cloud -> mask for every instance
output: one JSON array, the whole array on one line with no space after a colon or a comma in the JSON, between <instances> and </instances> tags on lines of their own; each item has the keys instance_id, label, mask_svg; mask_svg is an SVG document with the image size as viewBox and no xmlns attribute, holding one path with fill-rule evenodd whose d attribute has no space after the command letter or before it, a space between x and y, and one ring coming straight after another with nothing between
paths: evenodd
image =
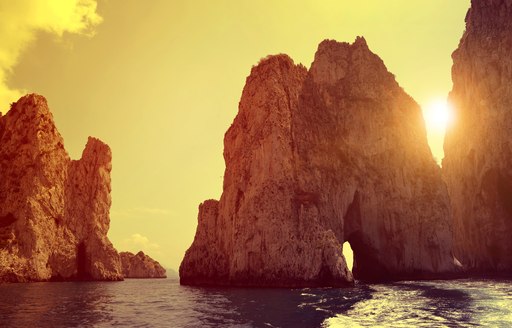
<instances>
[{"instance_id":1,"label":"cloud","mask_svg":"<svg viewBox=\"0 0 512 328\"><path fill-rule=\"evenodd\" d=\"M139 252L139 251L143 251L145 254L158 261L166 268L166 264L160 260L164 259L166 254L164 249L158 244L149 240L149 238L139 233L134 233L129 237L116 242L114 242L116 249L120 252L127 251L131 252L135 254Z\"/></svg>"},{"instance_id":2,"label":"cloud","mask_svg":"<svg viewBox=\"0 0 512 328\"><path fill-rule=\"evenodd\" d=\"M136 253L141 250L148 254L161 254L160 247L157 243L151 242L147 237L142 235L138 233L135 233L128 238L124 239L121 246L121 251L127 250L132 252Z\"/></svg>"},{"instance_id":3,"label":"cloud","mask_svg":"<svg viewBox=\"0 0 512 328\"><path fill-rule=\"evenodd\" d=\"M10 89L7 83L8 78L23 52L36 38L38 32L46 32L61 37L66 33L80 34L90 36L94 35L94 27L101 23L102 19L96 12L97 6L96 0L8 0L0 0L0 108L6 108L9 103L15 101L22 95L23 90Z\"/></svg>"},{"instance_id":4,"label":"cloud","mask_svg":"<svg viewBox=\"0 0 512 328\"><path fill-rule=\"evenodd\" d=\"M146 219L152 217L158 217L156 218L166 217L171 215L171 211L167 209L157 208L136 207L132 208L115 210L111 210L111 218L125 218Z\"/></svg>"}]
</instances>

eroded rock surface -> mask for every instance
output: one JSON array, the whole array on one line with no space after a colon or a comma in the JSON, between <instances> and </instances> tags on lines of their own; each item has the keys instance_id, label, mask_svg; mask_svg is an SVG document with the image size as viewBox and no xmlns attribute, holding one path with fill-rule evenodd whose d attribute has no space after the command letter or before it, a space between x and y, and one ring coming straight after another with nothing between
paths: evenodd
<instances>
[{"instance_id":1,"label":"eroded rock surface","mask_svg":"<svg viewBox=\"0 0 512 328\"><path fill-rule=\"evenodd\" d=\"M354 44L325 41L320 44L310 70L296 64L286 55L269 56L253 68L244 88L238 114L224 138L224 156L226 164L223 191L220 201L208 200L200 206L196 236L180 267L181 284L263 286L345 286L354 283L342 253L343 242L349 241L354 251L354 274L358 279L375 280L442 277L457 271L452 252L449 202L446 188L427 144L425 129L419 106L399 86L380 58L371 52L363 38L358 38Z\"/></svg>"},{"instance_id":2,"label":"eroded rock surface","mask_svg":"<svg viewBox=\"0 0 512 328\"><path fill-rule=\"evenodd\" d=\"M453 89L449 97L455 112L455 122L447 131L444 148L443 173L446 180L452 202L454 222L454 236L455 252L467 269L477 273L512 273L512 93L512 0L473 0L471 8L466 17L466 30L460 42L459 48L453 54L454 65L452 71Z\"/></svg>"},{"instance_id":3,"label":"eroded rock surface","mask_svg":"<svg viewBox=\"0 0 512 328\"><path fill-rule=\"evenodd\" d=\"M166 278L166 271L158 262L147 255L141 251L136 254L129 252L120 252L122 267L123 274L125 278Z\"/></svg>"},{"instance_id":4,"label":"eroded rock surface","mask_svg":"<svg viewBox=\"0 0 512 328\"><path fill-rule=\"evenodd\" d=\"M122 280L120 256L106 237L109 228L111 154L110 147L95 138L89 138L81 160L71 161L63 145L63 140L56 128L44 97L33 94L20 98L6 115L0 117L0 281L14 282L81 279L90 280Z\"/></svg>"}]
</instances>

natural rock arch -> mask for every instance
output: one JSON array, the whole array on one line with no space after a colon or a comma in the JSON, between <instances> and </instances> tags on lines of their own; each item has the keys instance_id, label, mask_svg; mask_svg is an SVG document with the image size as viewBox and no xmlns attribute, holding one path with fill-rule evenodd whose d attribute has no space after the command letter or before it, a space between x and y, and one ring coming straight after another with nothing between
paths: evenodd
<instances>
[{"instance_id":1,"label":"natural rock arch","mask_svg":"<svg viewBox=\"0 0 512 328\"><path fill-rule=\"evenodd\" d=\"M325 41L321 43L309 71L303 65L297 65L286 55L269 56L253 68L244 88L238 114L225 136L224 156L226 163L223 193L220 201L207 201L200 206L196 236L180 267L181 283L199 285L286 286L346 286L354 282L343 256L342 245L348 239L355 252L355 274L361 278L375 280L444 277L457 271L452 252L449 200L439 167L435 163L427 143L424 123L419 106L399 86L380 58L371 52L363 38L358 38L354 44Z\"/></svg>"}]
</instances>

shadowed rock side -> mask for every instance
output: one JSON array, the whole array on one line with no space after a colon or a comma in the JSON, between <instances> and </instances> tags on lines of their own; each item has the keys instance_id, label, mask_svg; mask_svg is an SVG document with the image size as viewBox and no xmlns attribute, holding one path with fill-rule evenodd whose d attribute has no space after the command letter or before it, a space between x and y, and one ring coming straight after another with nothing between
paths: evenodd
<instances>
[{"instance_id":1,"label":"shadowed rock side","mask_svg":"<svg viewBox=\"0 0 512 328\"><path fill-rule=\"evenodd\" d=\"M298 65L285 55L269 56L253 68L244 88L238 114L224 138L224 156L226 164L223 191L220 201L208 200L200 206L196 236L180 267L181 284L293 287L298 286L345 286L354 283L342 253L343 242L349 241L355 253L354 275L359 279L372 280L443 277L456 271L452 251L449 202L447 192L427 144L424 125L419 107L397 84L380 59L369 50L364 39L358 38L354 44L325 41L321 43L310 70Z\"/></svg>"},{"instance_id":2,"label":"shadowed rock side","mask_svg":"<svg viewBox=\"0 0 512 328\"><path fill-rule=\"evenodd\" d=\"M166 278L166 270L156 261L141 251L136 254L129 252L120 252L122 267L123 274L125 278Z\"/></svg>"},{"instance_id":3,"label":"shadowed rock side","mask_svg":"<svg viewBox=\"0 0 512 328\"><path fill-rule=\"evenodd\" d=\"M63 145L63 140L56 128L44 97L32 94L21 98L5 116L0 117L0 282L7 281L16 282L58 280L123 280L119 255L106 236L109 227L111 152L108 146L96 139L89 138L81 159L77 161L71 161Z\"/></svg>"},{"instance_id":4,"label":"shadowed rock side","mask_svg":"<svg viewBox=\"0 0 512 328\"><path fill-rule=\"evenodd\" d=\"M457 255L468 270L477 273L512 274L512 93L512 2L503 0L473 0L471 8L466 17L466 30L460 42L459 48L453 54L454 65L452 69L453 89L449 98L454 108L456 119L453 125L447 131L444 147L443 173L450 193L453 210L454 247Z\"/></svg>"},{"instance_id":5,"label":"shadowed rock side","mask_svg":"<svg viewBox=\"0 0 512 328\"><path fill-rule=\"evenodd\" d=\"M452 248L449 202L446 188L442 180L440 169L435 163L428 145L421 110L415 101L402 90L380 58L371 52L363 38L358 38L353 45L324 40L320 45L301 94L299 113L295 115L292 126L298 172L298 191L311 196L316 201L301 203L300 222L318 221L326 230L334 232L338 241L349 241L354 252L354 274L357 279L374 280L440 277L455 270ZM306 213L305 219L301 218L302 211Z\"/></svg>"}]
</instances>

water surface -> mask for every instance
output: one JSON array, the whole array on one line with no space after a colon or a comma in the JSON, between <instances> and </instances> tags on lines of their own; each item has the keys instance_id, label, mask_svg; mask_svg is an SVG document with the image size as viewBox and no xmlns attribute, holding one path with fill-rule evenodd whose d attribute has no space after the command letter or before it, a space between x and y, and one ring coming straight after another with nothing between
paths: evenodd
<instances>
[{"instance_id":1,"label":"water surface","mask_svg":"<svg viewBox=\"0 0 512 328\"><path fill-rule=\"evenodd\" d=\"M472 280L406 282L376 285L358 285L354 288L276 289L204 288L180 286L176 280L166 279L130 280L122 282L87 282L12 284L0 285L0 327L7 327L256 327L439 327L512 326L512 281Z\"/></svg>"}]
</instances>

